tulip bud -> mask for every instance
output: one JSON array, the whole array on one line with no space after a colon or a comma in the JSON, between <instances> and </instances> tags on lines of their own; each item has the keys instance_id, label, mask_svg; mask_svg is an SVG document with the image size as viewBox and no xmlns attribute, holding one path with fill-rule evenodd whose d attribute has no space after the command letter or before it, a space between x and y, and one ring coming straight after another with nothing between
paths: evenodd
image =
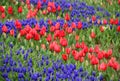
<instances>
[{"instance_id":1,"label":"tulip bud","mask_svg":"<svg viewBox=\"0 0 120 81\"><path fill-rule=\"evenodd\" d=\"M6 33L3 32L3 36L5 40L6 36L7 38Z\"/></svg>"},{"instance_id":2,"label":"tulip bud","mask_svg":"<svg viewBox=\"0 0 120 81\"><path fill-rule=\"evenodd\" d=\"M34 44L31 40L30 44L31 42L31 47L35 46L34 45Z\"/></svg>"},{"instance_id":3,"label":"tulip bud","mask_svg":"<svg viewBox=\"0 0 120 81\"><path fill-rule=\"evenodd\" d=\"M36 49L38 52L39 50L39 46L37 44Z\"/></svg>"}]
</instances>

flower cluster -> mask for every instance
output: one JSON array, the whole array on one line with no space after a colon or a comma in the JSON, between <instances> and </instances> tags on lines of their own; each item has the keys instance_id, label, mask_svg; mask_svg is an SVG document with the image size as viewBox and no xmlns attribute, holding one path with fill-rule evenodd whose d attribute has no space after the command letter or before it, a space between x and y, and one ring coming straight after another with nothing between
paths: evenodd
<instances>
[{"instance_id":1,"label":"flower cluster","mask_svg":"<svg viewBox=\"0 0 120 81\"><path fill-rule=\"evenodd\" d=\"M20 48L15 52L13 50L14 47L12 43L10 43L9 46L10 51L9 53L11 54L7 54L1 55L1 62L2 62L0 66L0 72L2 73L1 76L7 81L13 80L24 81L24 80L27 81L32 80L39 81L37 80L43 81L41 80L49 81L53 81L58 80L56 81L63 80L72 80L76 81L89 80L98 80L102 81L103 80L103 76L101 75L97 75L95 71L92 71L92 74L83 69L83 67L77 68L75 64L65 64L60 60L54 61L49 59L52 59L47 56L41 55L43 56L39 58L36 62L34 58L29 58L31 52L31 54L35 51L31 49L25 50L22 48ZM4 46L3 42L1 45L2 46ZM22 56L22 58L20 57L19 59L19 56ZM15 59L16 57L18 59ZM13 54L17 54L15 55ZM13 57L15 56L15 58Z\"/></svg>"},{"instance_id":2,"label":"flower cluster","mask_svg":"<svg viewBox=\"0 0 120 81\"><path fill-rule=\"evenodd\" d=\"M70 81L98 81L111 80L118 81L120 74L119 75L120 68L119 55L120 51L119 38L120 38L119 34L120 30L120 12L119 8L120 0L113 1L111 0L101 1L103 0L95 1L87 0L84 2L77 0L74 1L68 0L16 0L18 1L12 0L10 4L2 2L2 5L0 5L0 19L2 19L0 22L0 41L5 41L0 43L0 70L1 80L11 81L17 81L15 80L22 81L61 81L65 80ZM88 5L88 1L89 1L90 5ZM95 5L94 6L90 6L91 5Z\"/></svg>"}]
</instances>

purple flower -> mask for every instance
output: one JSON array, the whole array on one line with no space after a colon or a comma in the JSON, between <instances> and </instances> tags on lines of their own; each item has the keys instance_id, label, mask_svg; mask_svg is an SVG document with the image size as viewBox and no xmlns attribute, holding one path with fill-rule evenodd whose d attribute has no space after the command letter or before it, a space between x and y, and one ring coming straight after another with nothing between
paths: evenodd
<instances>
[{"instance_id":1,"label":"purple flower","mask_svg":"<svg viewBox=\"0 0 120 81\"><path fill-rule=\"evenodd\" d=\"M45 71L48 69L44 68L43 70L43 74L44 74L48 71Z\"/></svg>"},{"instance_id":2,"label":"purple flower","mask_svg":"<svg viewBox=\"0 0 120 81\"><path fill-rule=\"evenodd\" d=\"M50 77L48 75L45 79L45 81L50 81Z\"/></svg>"},{"instance_id":3,"label":"purple flower","mask_svg":"<svg viewBox=\"0 0 120 81\"><path fill-rule=\"evenodd\" d=\"M2 77L4 78L8 78L8 73L2 73Z\"/></svg>"},{"instance_id":4,"label":"purple flower","mask_svg":"<svg viewBox=\"0 0 120 81\"><path fill-rule=\"evenodd\" d=\"M48 73L53 73L53 69L51 67L49 68L48 69Z\"/></svg>"},{"instance_id":5,"label":"purple flower","mask_svg":"<svg viewBox=\"0 0 120 81\"><path fill-rule=\"evenodd\" d=\"M9 44L10 49L11 48L13 48L13 45L11 41Z\"/></svg>"},{"instance_id":6,"label":"purple flower","mask_svg":"<svg viewBox=\"0 0 120 81\"><path fill-rule=\"evenodd\" d=\"M74 76L79 76L78 70L74 70Z\"/></svg>"},{"instance_id":7,"label":"purple flower","mask_svg":"<svg viewBox=\"0 0 120 81\"><path fill-rule=\"evenodd\" d=\"M20 50L17 50L16 53L16 55L19 55L20 54Z\"/></svg>"},{"instance_id":8,"label":"purple flower","mask_svg":"<svg viewBox=\"0 0 120 81\"><path fill-rule=\"evenodd\" d=\"M79 70L79 72L83 72L83 67L80 67Z\"/></svg>"},{"instance_id":9,"label":"purple flower","mask_svg":"<svg viewBox=\"0 0 120 81\"><path fill-rule=\"evenodd\" d=\"M94 71L92 71L92 75L95 76L96 76L96 72Z\"/></svg>"},{"instance_id":10,"label":"purple flower","mask_svg":"<svg viewBox=\"0 0 120 81\"><path fill-rule=\"evenodd\" d=\"M25 52L23 48L22 50L22 54L26 53Z\"/></svg>"},{"instance_id":11,"label":"purple flower","mask_svg":"<svg viewBox=\"0 0 120 81\"><path fill-rule=\"evenodd\" d=\"M103 75L100 75L99 78L100 81L103 81Z\"/></svg>"},{"instance_id":12,"label":"purple flower","mask_svg":"<svg viewBox=\"0 0 120 81\"><path fill-rule=\"evenodd\" d=\"M33 75L32 73L31 79L37 81L38 77L38 76L35 72Z\"/></svg>"},{"instance_id":13,"label":"purple flower","mask_svg":"<svg viewBox=\"0 0 120 81\"><path fill-rule=\"evenodd\" d=\"M93 81L95 80L94 76L90 76L90 80Z\"/></svg>"},{"instance_id":14,"label":"purple flower","mask_svg":"<svg viewBox=\"0 0 120 81\"><path fill-rule=\"evenodd\" d=\"M6 58L5 58L3 62L4 64L8 64L8 60L10 59Z\"/></svg>"},{"instance_id":15,"label":"purple flower","mask_svg":"<svg viewBox=\"0 0 120 81\"><path fill-rule=\"evenodd\" d=\"M120 15L120 13L116 12L116 17L119 17Z\"/></svg>"},{"instance_id":16,"label":"purple flower","mask_svg":"<svg viewBox=\"0 0 120 81\"><path fill-rule=\"evenodd\" d=\"M6 81L12 81L8 78L6 78Z\"/></svg>"},{"instance_id":17,"label":"purple flower","mask_svg":"<svg viewBox=\"0 0 120 81\"><path fill-rule=\"evenodd\" d=\"M25 59L23 60L27 60L29 54L27 53L26 53L23 58Z\"/></svg>"},{"instance_id":18,"label":"purple flower","mask_svg":"<svg viewBox=\"0 0 120 81\"><path fill-rule=\"evenodd\" d=\"M22 67L22 63L18 60L18 63L19 67Z\"/></svg>"},{"instance_id":19,"label":"purple flower","mask_svg":"<svg viewBox=\"0 0 120 81\"><path fill-rule=\"evenodd\" d=\"M39 81L42 81L42 77L40 77Z\"/></svg>"},{"instance_id":20,"label":"purple flower","mask_svg":"<svg viewBox=\"0 0 120 81\"><path fill-rule=\"evenodd\" d=\"M11 68L9 67L6 68L7 73L9 73L11 70Z\"/></svg>"},{"instance_id":21,"label":"purple flower","mask_svg":"<svg viewBox=\"0 0 120 81\"><path fill-rule=\"evenodd\" d=\"M43 62L45 60L45 56L43 54L42 58Z\"/></svg>"},{"instance_id":22,"label":"purple flower","mask_svg":"<svg viewBox=\"0 0 120 81\"><path fill-rule=\"evenodd\" d=\"M46 60L46 65L50 64L49 63L49 60Z\"/></svg>"},{"instance_id":23,"label":"purple flower","mask_svg":"<svg viewBox=\"0 0 120 81\"><path fill-rule=\"evenodd\" d=\"M24 74L22 73L18 73L18 78L24 78Z\"/></svg>"},{"instance_id":24,"label":"purple flower","mask_svg":"<svg viewBox=\"0 0 120 81\"><path fill-rule=\"evenodd\" d=\"M80 77L76 77L76 79L74 80L78 81L82 81L82 78Z\"/></svg>"},{"instance_id":25,"label":"purple flower","mask_svg":"<svg viewBox=\"0 0 120 81\"><path fill-rule=\"evenodd\" d=\"M25 67L21 67L23 73L26 74L26 68Z\"/></svg>"}]
</instances>

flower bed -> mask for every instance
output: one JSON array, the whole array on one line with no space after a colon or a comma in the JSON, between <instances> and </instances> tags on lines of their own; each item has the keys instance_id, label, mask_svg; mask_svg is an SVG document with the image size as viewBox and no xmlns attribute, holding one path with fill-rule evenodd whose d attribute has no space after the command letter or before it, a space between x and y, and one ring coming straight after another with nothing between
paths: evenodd
<instances>
[{"instance_id":1,"label":"flower bed","mask_svg":"<svg viewBox=\"0 0 120 81\"><path fill-rule=\"evenodd\" d=\"M0 8L0 14L1 18L0 25L0 73L0 80L13 81L19 80L20 81L65 81L106 81L111 81L109 80L118 81L120 78L120 43L119 45L120 39L120 34L119 36L120 28L120 15L119 10L120 12L119 5L120 1L116 2L109 0L106 1L109 3L104 3L106 2L101 0L99 1L90 1L90 3L86 0L84 2L78 1L80 0L74 1L58 0L53 2L49 0L25 0L27 1L22 0L14 1L14 0L9 4L2 2ZM109 9L111 8L107 5L111 5L113 8ZM100 3L102 5L95 6Z\"/></svg>"}]
</instances>

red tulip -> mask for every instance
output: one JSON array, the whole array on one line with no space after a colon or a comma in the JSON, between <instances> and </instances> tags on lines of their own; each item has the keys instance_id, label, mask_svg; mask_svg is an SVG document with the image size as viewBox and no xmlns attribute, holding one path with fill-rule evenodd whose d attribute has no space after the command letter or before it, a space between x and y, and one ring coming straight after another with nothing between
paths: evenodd
<instances>
[{"instance_id":1,"label":"red tulip","mask_svg":"<svg viewBox=\"0 0 120 81\"><path fill-rule=\"evenodd\" d=\"M35 25L35 30L38 31L40 30L40 28L38 24Z\"/></svg>"},{"instance_id":2,"label":"red tulip","mask_svg":"<svg viewBox=\"0 0 120 81\"><path fill-rule=\"evenodd\" d=\"M118 32L120 32L120 26L118 26L117 29Z\"/></svg>"},{"instance_id":3,"label":"red tulip","mask_svg":"<svg viewBox=\"0 0 120 81\"><path fill-rule=\"evenodd\" d=\"M112 24L114 24L114 19L112 17L110 20L110 24L114 25Z\"/></svg>"},{"instance_id":4,"label":"red tulip","mask_svg":"<svg viewBox=\"0 0 120 81\"><path fill-rule=\"evenodd\" d=\"M41 36L44 36L45 35L45 31L43 30L41 30L40 33Z\"/></svg>"},{"instance_id":5,"label":"red tulip","mask_svg":"<svg viewBox=\"0 0 120 81\"><path fill-rule=\"evenodd\" d=\"M31 31L29 30L33 29L28 25L26 25L25 28L24 28L27 33Z\"/></svg>"},{"instance_id":6,"label":"red tulip","mask_svg":"<svg viewBox=\"0 0 120 81\"><path fill-rule=\"evenodd\" d=\"M52 20L48 19L48 24L51 25L52 25Z\"/></svg>"},{"instance_id":7,"label":"red tulip","mask_svg":"<svg viewBox=\"0 0 120 81\"><path fill-rule=\"evenodd\" d=\"M98 45L96 45L94 49L94 52L99 53L100 49Z\"/></svg>"},{"instance_id":8,"label":"red tulip","mask_svg":"<svg viewBox=\"0 0 120 81\"><path fill-rule=\"evenodd\" d=\"M77 51L76 50L72 50L72 56L74 57L77 53Z\"/></svg>"},{"instance_id":9,"label":"red tulip","mask_svg":"<svg viewBox=\"0 0 120 81\"><path fill-rule=\"evenodd\" d=\"M113 64L113 66L112 66L114 70L119 70L120 68L119 67L119 63L115 61Z\"/></svg>"},{"instance_id":10,"label":"red tulip","mask_svg":"<svg viewBox=\"0 0 120 81\"><path fill-rule=\"evenodd\" d=\"M100 26L100 31L103 32L104 32L104 27L102 26Z\"/></svg>"},{"instance_id":11,"label":"red tulip","mask_svg":"<svg viewBox=\"0 0 120 81\"><path fill-rule=\"evenodd\" d=\"M15 25L17 29L21 29L22 28L22 24L17 20L15 21Z\"/></svg>"},{"instance_id":12,"label":"red tulip","mask_svg":"<svg viewBox=\"0 0 120 81\"><path fill-rule=\"evenodd\" d=\"M76 35L75 38L76 41L80 40L79 39L79 35Z\"/></svg>"},{"instance_id":13,"label":"red tulip","mask_svg":"<svg viewBox=\"0 0 120 81\"><path fill-rule=\"evenodd\" d=\"M79 59L79 54L77 52L74 56L74 60L78 61Z\"/></svg>"},{"instance_id":14,"label":"red tulip","mask_svg":"<svg viewBox=\"0 0 120 81\"><path fill-rule=\"evenodd\" d=\"M29 3L27 6L28 10L32 9L31 8L31 5Z\"/></svg>"},{"instance_id":15,"label":"red tulip","mask_svg":"<svg viewBox=\"0 0 120 81\"><path fill-rule=\"evenodd\" d=\"M114 21L114 24L117 25L118 25L119 21L119 19L117 17Z\"/></svg>"},{"instance_id":16,"label":"red tulip","mask_svg":"<svg viewBox=\"0 0 120 81\"><path fill-rule=\"evenodd\" d=\"M88 55L89 60L93 59L92 58L92 56L89 52Z\"/></svg>"},{"instance_id":17,"label":"red tulip","mask_svg":"<svg viewBox=\"0 0 120 81\"><path fill-rule=\"evenodd\" d=\"M107 24L107 20L105 19L103 19L103 24L106 25Z\"/></svg>"},{"instance_id":18,"label":"red tulip","mask_svg":"<svg viewBox=\"0 0 120 81\"><path fill-rule=\"evenodd\" d=\"M104 53L103 52L99 52L97 55L98 59L100 60L104 57Z\"/></svg>"},{"instance_id":19,"label":"red tulip","mask_svg":"<svg viewBox=\"0 0 120 81\"><path fill-rule=\"evenodd\" d=\"M84 61L84 57L80 57L79 60L81 63Z\"/></svg>"},{"instance_id":20,"label":"red tulip","mask_svg":"<svg viewBox=\"0 0 120 81\"><path fill-rule=\"evenodd\" d=\"M94 51L92 47L90 47L89 50L90 54L91 53Z\"/></svg>"},{"instance_id":21,"label":"red tulip","mask_svg":"<svg viewBox=\"0 0 120 81\"><path fill-rule=\"evenodd\" d=\"M85 45L85 43L83 41L80 45L80 49L81 47L83 49Z\"/></svg>"},{"instance_id":22,"label":"red tulip","mask_svg":"<svg viewBox=\"0 0 120 81\"><path fill-rule=\"evenodd\" d=\"M80 47L80 43L78 41L75 45L75 46L78 50Z\"/></svg>"},{"instance_id":23,"label":"red tulip","mask_svg":"<svg viewBox=\"0 0 120 81\"><path fill-rule=\"evenodd\" d=\"M68 54L69 55L71 51L71 49L69 48L66 48L65 50L67 55Z\"/></svg>"},{"instance_id":24,"label":"red tulip","mask_svg":"<svg viewBox=\"0 0 120 81\"><path fill-rule=\"evenodd\" d=\"M96 21L96 16L92 16L92 21Z\"/></svg>"},{"instance_id":25,"label":"red tulip","mask_svg":"<svg viewBox=\"0 0 120 81\"><path fill-rule=\"evenodd\" d=\"M8 9L8 14L13 14L13 10L12 6L9 6Z\"/></svg>"},{"instance_id":26,"label":"red tulip","mask_svg":"<svg viewBox=\"0 0 120 81\"><path fill-rule=\"evenodd\" d=\"M108 52L104 53L104 56L106 59L109 58L109 54L107 53Z\"/></svg>"},{"instance_id":27,"label":"red tulip","mask_svg":"<svg viewBox=\"0 0 120 81\"><path fill-rule=\"evenodd\" d=\"M54 32L55 30L55 26L51 26L50 28L50 32Z\"/></svg>"},{"instance_id":28,"label":"red tulip","mask_svg":"<svg viewBox=\"0 0 120 81\"><path fill-rule=\"evenodd\" d=\"M26 0L26 3L27 5L30 4L30 0Z\"/></svg>"},{"instance_id":29,"label":"red tulip","mask_svg":"<svg viewBox=\"0 0 120 81\"><path fill-rule=\"evenodd\" d=\"M1 16L2 19L4 19L6 15L4 14L6 13L2 13Z\"/></svg>"},{"instance_id":30,"label":"red tulip","mask_svg":"<svg viewBox=\"0 0 120 81\"><path fill-rule=\"evenodd\" d=\"M6 33L8 30L8 29L4 24L2 27L2 32Z\"/></svg>"},{"instance_id":31,"label":"red tulip","mask_svg":"<svg viewBox=\"0 0 120 81\"><path fill-rule=\"evenodd\" d=\"M97 35L93 32L91 32L90 36L93 40L96 36Z\"/></svg>"},{"instance_id":32,"label":"red tulip","mask_svg":"<svg viewBox=\"0 0 120 81\"><path fill-rule=\"evenodd\" d=\"M47 0L43 0L44 4L46 1Z\"/></svg>"},{"instance_id":33,"label":"red tulip","mask_svg":"<svg viewBox=\"0 0 120 81\"><path fill-rule=\"evenodd\" d=\"M63 25L64 28L67 28L68 27L68 23L65 22Z\"/></svg>"},{"instance_id":34,"label":"red tulip","mask_svg":"<svg viewBox=\"0 0 120 81\"><path fill-rule=\"evenodd\" d=\"M26 35L26 39L28 40L32 39L33 36L29 33Z\"/></svg>"},{"instance_id":35,"label":"red tulip","mask_svg":"<svg viewBox=\"0 0 120 81\"><path fill-rule=\"evenodd\" d=\"M37 8L33 10L35 11L32 12L33 15L31 16L34 17L37 15L38 9Z\"/></svg>"},{"instance_id":36,"label":"red tulip","mask_svg":"<svg viewBox=\"0 0 120 81\"><path fill-rule=\"evenodd\" d=\"M4 7L2 6L0 6L0 12L4 13L5 11Z\"/></svg>"},{"instance_id":37,"label":"red tulip","mask_svg":"<svg viewBox=\"0 0 120 81\"><path fill-rule=\"evenodd\" d=\"M21 29L23 30L20 30L20 36L23 36L27 34L27 33L25 29Z\"/></svg>"},{"instance_id":38,"label":"red tulip","mask_svg":"<svg viewBox=\"0 0 120 81\"><path fill-rule=\"evenodd\" d=\"M31 18L31 16L29 12L26 16L27 19Z\"/></svg>"},{"instance_id":39,"label":"red tulip","mask_svg":"<svg viewBox=\"0 0 120 81\"><path fill-rule=\"evenodd\" d=\"M107 52L110 57L112 54L112 49L109 49Z\"/></svg>"},{"instance_id":40,"label":"red tulip","mask_svg":"<svg viewBox=\"0 0 120 81\"><path fill-rule=\"evenodd\" d=\"M57 38L55 37L60 37L60 30L56 30L54 33L54 37Z\"/></svg>"},{"instance_id":41,"label":"red tulip","mask_svg":"<svg viewBox=\"0 0 120 81\"><path fill-rule=\"evenodd\" d=\"M65 31L64 30L60 30L59 33L60 38L61 37L65 37Z\"/></svg>"},{"instance_id":42,"label":"red tulip","mask_svg":"<svg viewBox=\"0 0 120 81\"><path fill-rule=\"evenodd\" d=\"M56 4L52 5L52 11L54 14L57 10L55 6L55 5Z\"/></svg>"},{"instance_id":43,"label":"red tulip","mask_svg":"<svg viewBox=\"0 0 120 81\"><path fill-rule=\"evenodd\" d=\"M115 60L116 59L112 58L108 61L108 66L111 67L112 67Z\"/></svg>"},{"instance_id":44,"label":"red tulip","mask_svg":"<svg viewBox=\"0 0 120 81\"><path fill-rule=\"evenodd\" d=\"M88 51L88 47L86 46L85 45L83 49L84 53L87 53Z\"/></svg>"},{"instance_id":45,"label":"red tulip","mask_svg":"<svg viewBox=\"0 0 120 81\"><path fill-rule=\"evenodd\" d=\"M93 65L97 65L99 62L98 58L94 57L91 59L91 64Z\"/></svg>"},{"instance_id":46,"label":"red tulip","mask_svg":"<svg viewBox=\"0 0 120 81\"><path fill-rule=\"evenodd\" d=\"M47 13L46 9L45 11L44 9L42 12L43 15L46 15Z\"/></svg>"},{"instance_id":47,"label":"red tulip","mask_svg":"<svg viewBox=\"0 0 120 81\"><path fill-rule=\"evenodd\" d=\"M67 28L67 31L69 34L72 33L72 29L73 31L72 27Z\"/></svg>"},{"instance_id":48,"label":"red tulip","mask_svg":"<svg viewBox=\"0 0 120 81\"><path fill-rule=\"evenodd\" d=\"M21 6L19 7L18 8L18 13L22 13L22 6Z\"/></svg>"},{"instance_id":49,"label":"red tulip","mask_svg":"<svg viewBox=\"0 0 120 81\"><path fill-rule=\"evenodd\" d=\"M82 22L78 22L77 28L80 29L82 28Z\"/></svg>"},{"instance_id":50,"label":"red tulip","mask_svg":"<svg viewBox=\"0 0 120 81\"><path fill-rule=\"evenodd\" d=\"M53 43L50 43L49 48L52 52L54 50L54 46Z\"/></svg>"},{"instance_id":51,"label":"red tulip","mask_svg":"<svg viewBox=\"0 0 120 81\"><path fill-rule=\"evenodd\" d=\"M84 57L85 55L84 50L82 50L78 52L79 56L80 57Z\"/></svg>"},{"instance_id":52,"label":"red tulip","mask_svg":"<svg viewBox=\"0 0 120 81\"><path fill-rule=\"evenodd\" d=\"M52 10L51 7L48 6L47 9L48 12L52 12L50 11Z\"/></svg>"},{"instance_id":53,"label":"red tulip","mask_svg":"<svg viewBox=\"0 0 120 81\"><path fill-rule=\"evenodd\" d=\"M12 30L14 29L10 30L10 35L13 36L14 36L14 30Z\"/></svg>"},{"instance_id":54,"label":"red tulip","mask_svg":"<svg viewBox=\"0 0 120 81\"><path fill-rule=\"evenodd\" d=\"M51 34L48 34L47 38L45 39L49 42L51 42L52 38Z\"/></svg>"},{"instance_id":55,"label":"red tulip","mask_svg":"<svg viewBox=\"0 0 120 81\"><path fill-rule=\"evenodd\" d=\"M40 35L37 33L35 33L34 38L34 40L39 41L40 39Z\"/></svg>"},{"instance_id":56,"label":"red tulip","mask_svg":"<svg viewBox=\"0 0 120 81\"><path fill-rule=\"evenodd\" d=\"M66 13L65 16L65 20L68 21L70 20L70 17L68 13Z\"/></svg>"},{"instance_id":57,"label":"red tulip","mask_svg":"<svg viewBox=\"0 0 120 81\"><path fill-rule=\"evenodd\" d=\"M60 11L61 9L60 5L58 5L57 10Z\"/></svg>"},{"instance_id":58,"label":"red tulip","mask_svg":"<svg viewBox=\"0 0 120 81\"><path fill-rule=\"evenodd\" d=\"M113 68L115 70L119 70L120 69L119 64L113 56L109 61L108 64L108 66Z\"/></svg>"},{"instance_id":59,"label":"red tulip","mask_svg":"<svg viewBox=\"0 0 120 81\"><path fill-rule=\"evenodd\" d=\"M105 71L106 71L107 67L107 64L103 62L103 63L100 64L98 68L100 69L98 70Z\"/></svg>"},{"instance_id":60,"label":"red tulip","mask_svg":"<svg viewBox=\"0 0 120 81\"><path fill-rule=\"evenodd\" d=\"M35 36L36 33L37 35L37 31L34 29L36 28L32 29L28 32L33 36Z\"/></svg>"},{"instance_id":61,"label":"red tulip","mask_svg":"<svg viewBox=\"0 0 120 81\"><path fill-rule=\"evenodd\" d=\"M74 22L72 22L71 25L72 28L76 28L76 23Z\"/></svg>"},{"instance_id":62,"label":"red tulip","mask_svg":"<svg viewBox=\"0 0 120 81\"><path fill-rule=\"evenodd\" d=\"M58 21L55 25L56 30L58 30L60 27L60 23Z\"/></svg>"},{"instance_id":63,"label":"red tulip","mask_svg":"<svg viewBox=\"0 0 120 81\"><path fill-rule=\"evenodd\" d=\"M120 0L118 0L118 4L120 5Z\"/></svg>"},{"instance_id":64,"label":"red tulip","mask_svg":"<svg viewBox=\"0 0 120 81\"><path fill-rule=\"evenodd\" d=\"M41 28L40 35L44 36L46 31L46 27L42 26L44 27Z\"/></svg>"},{"instance_id":65,"label":"red tulip","mask_svg":"<svg viewBox=\"0 0 120 81\"><path fill-rule=\"evenodd\" d=\"M66 61L68 60L68 56L66 54L62 54L62 58L65 62Z\"/></svg>"},{"instance_id":66,"label":"red tulip","mask_svg":"<svg viewBox=\"0 0 120 81\"><path fill-rule=\"evenodd\" d=\"M41 8L41 4L40 0L39 0L37 4L37 9L40 9Z\"/></svg>"},{"instance_id":67,"label":"red tulip","mask_svg":"<svg viewBox=\"0 0 120 81\"><path fill-rule=\"evenodd\" d=\"M65 47L69 44L68 43L67 39L63 38L60 39L60 44Z\"/></svg>"},{"instance_id":68,"label":"red tulip","mask_svg":"<svg viewBox=\"0 0 120 81\"><path fill-rule=\"evenodd\" d=\"M59 53L61 50L60 46L56 44L55 46L54 44L54 51L57 53Z\"/></svg>"}]
</instances>

